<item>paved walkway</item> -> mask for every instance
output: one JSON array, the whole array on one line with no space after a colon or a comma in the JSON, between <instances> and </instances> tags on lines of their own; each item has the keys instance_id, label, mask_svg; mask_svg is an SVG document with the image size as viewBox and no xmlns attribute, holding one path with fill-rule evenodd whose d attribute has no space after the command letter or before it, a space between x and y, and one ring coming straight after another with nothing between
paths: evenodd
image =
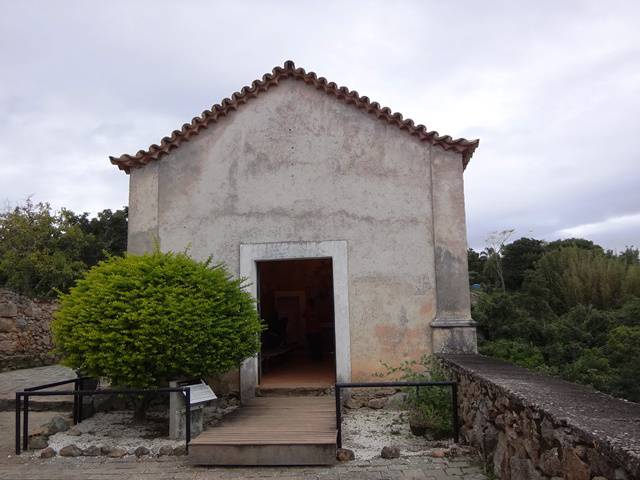
<instances>
[{"instance_id":1,"label":"paved walkway","mask_svg":"<svg viewBox=\"0 0 640 480\"><path fill-rule=\"evenodd\" d=\"M39 459L32 453L15 456L13 450L14 416L12 412L0 412L0 466L0 480L144 480L209 480L220 479L229 480L251 478L297 480L369 480L397 479L402 480L487 480L477 460L466 457L459 457L443 459L423 456L386 460L379 458L368 461L355 461L339 464L333 467L297 467L223 468L197 467L188 465L185 457L165 457L141 460L131 457L123 459L110 459L102 457L56 458L45 460ZM33 414L32 430L48 420L57 412L38 412Z\"/></svg>"},{"instance_id":2,"label":"paved walkway","mask_svg":"<svg viewBox=\"0 0 640 480\"><path fill-rule=\"evenodd\" d=\"M142 480L195 480L222 479L227 480L251 478L273 479L336 480L387 479L418 480L486 480L479 463L473 459L462 457L444 459L421 456L386 460L379 458L367 461L351 461L331 467L301 467L217 468L190 466L184 457L167 457L139 460L135 458L113 459L94 457L40 459L30 454L15 456L13 450L15 419L12 411L0 411L0 480ZM72 370L61 366L50 366L0 373L0 405L3 401L12 410L16 390L36 385L74 378L75 374ZM55 412L32 413L31 430L46 422Z\"/></svg>"},{"instance_id":3,"label":"paved walkway","mask_svg":"<svg viewBox=\"0 0 640 480\"><path fill-rule=\"evenodd\" d=\"M17 370L0 373L0 410L8 410L14 408L15 400L15 392L30 387L65 380L76 378L76 374L72 369L59 365L48 366ZM53 408L59 408L72 405L73 401L72 397L32 397L29 404L47 404ZM73 390L73 383L56 388L60 390ZM35 410L39 407L35 405Z\"/></svg>"},{"instance_id":4,"label":"paved walkway","mask_svg":"<svg viewBox=\"0 0 640 480\"><path fill-rule=\"evenodd\" d=\"M227 480L257 478L263 479L346 480L381 480L385 479L412 480L487 480L480 467L469 459L459 458L448 460L425 457L412 457L389 460L378 459L364 462L353 461L331 467L295 467L221 468L199 467L190 466L183 457L141 461L133 459L119 460L85 457L77 459L69 459L57 458L50 460L35 459L28 463L13 463L0 465L0 480L87 480L139 480L143 479L156 480L204 480L223 479Z\"/></svg>"}]
</instances>

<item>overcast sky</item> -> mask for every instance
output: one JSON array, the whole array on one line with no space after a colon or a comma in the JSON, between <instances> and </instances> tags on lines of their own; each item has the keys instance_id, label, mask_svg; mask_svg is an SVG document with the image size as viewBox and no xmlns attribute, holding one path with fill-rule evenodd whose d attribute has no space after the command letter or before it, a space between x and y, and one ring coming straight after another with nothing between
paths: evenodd
<instances>
[{"instance_id":1,"label":"overcast sky","mask_svg":"<svg viewBox=\"0 0 640 480\"><path fill-rule=\"evenodd\" d=\"M127 1L20 1L0 1L0 201L13 204L31 195L34 200L91 212L127 205L128 177L109 163L108 156L134 152L153 143L286 59L357 91L430 128L455 137L480 138L481 142L465 174L469 244L481 248L489 232L514 228L515 235L551 239L569 236L584 236L616 250L640 241L640 2L536 2L316 1L197 2Z\"/></svg>"}]
</instances>

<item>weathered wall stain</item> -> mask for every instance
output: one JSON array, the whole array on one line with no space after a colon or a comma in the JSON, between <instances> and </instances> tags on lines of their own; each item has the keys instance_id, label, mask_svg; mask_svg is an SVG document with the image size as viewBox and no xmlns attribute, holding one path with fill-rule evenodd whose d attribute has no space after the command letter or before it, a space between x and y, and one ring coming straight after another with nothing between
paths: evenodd
<instances>
[{"instance_id":1,"label":"weathered wall stain","mask_svg":"<svg viewBox=\"0 0 640 480\"><path fill-rule=\"evenodd\" d=\"M466 246L461 155L420 141L394 126L295 80L283 80L275 87L158 161L131 172L132 218L129 237L131 251L143 251L150 247L144 236L157 231L161 249L179 251L190 245L189 253L196 258L212 257L227 264L233 273L239 274L239 243L251 243L342 240L348 243L349 311L353 379L371 377L381 360L394 365L405 359L417 359L431 351L430 323L440 315L470 320L466 270L446 267L466 260ZM446 246L451 258L437 262L435 254ZM451 283L443 280L446 275L461 276ZM456 292L445 291L455 285Z\"/></svg>"}]
</instances>

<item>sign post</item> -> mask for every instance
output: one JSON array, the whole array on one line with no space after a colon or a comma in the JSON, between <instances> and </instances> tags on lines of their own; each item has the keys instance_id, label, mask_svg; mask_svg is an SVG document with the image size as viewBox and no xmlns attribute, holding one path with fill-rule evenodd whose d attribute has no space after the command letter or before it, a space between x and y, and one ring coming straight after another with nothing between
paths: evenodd
<instances>
[{"instance_id":1,"label":"sign post","mask_svg":"<svg viewBox=\"0 0 640 480\"><path fill-rule=\"evenodd\" d=\"M189 387L189 400L191 408L191 416L189 424L190 433L192 438L199 434L203 429L203 411L205 404L217 398L211 387L202 380L198 383L186 381L180 382L178 381L170 382L170 387ZM187 429L186 408L186 392L170 394L170 405L169 410L170 422L170 439L185 439Z\"/></svg>"}]
</instances>

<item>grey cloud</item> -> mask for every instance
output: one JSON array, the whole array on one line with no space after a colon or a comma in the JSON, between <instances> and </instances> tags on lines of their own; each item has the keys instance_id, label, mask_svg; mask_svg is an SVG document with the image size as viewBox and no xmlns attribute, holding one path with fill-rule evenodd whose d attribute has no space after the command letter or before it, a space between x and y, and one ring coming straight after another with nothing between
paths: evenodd
<instances>
[{"instance_id":1,"label":"grey cloud","mask_svg":"<svg viewBox=\"0 0 640 480\"><path fill-rule=\"evenodd\" d=\"M470 244L479 248L490 231L516 227L516 234L552 238L580 225L599 224L606 230L586 229L612 249L640 243L640 226L627 218L640 212L640 149L635 143L640 119L640 4L629 2L539 2L527 5L517 2L337 2L278 2L60 1L5 3L0 21L0 52L4 66L0 81L0 201L18 201L28 195L82 212L119 207L127 202L127 177L108 163L108 155L134 152L154 142L287 58L351 88L445 134L481 139L481 144L465 175Z\"/></svg>"}]
</instances>

